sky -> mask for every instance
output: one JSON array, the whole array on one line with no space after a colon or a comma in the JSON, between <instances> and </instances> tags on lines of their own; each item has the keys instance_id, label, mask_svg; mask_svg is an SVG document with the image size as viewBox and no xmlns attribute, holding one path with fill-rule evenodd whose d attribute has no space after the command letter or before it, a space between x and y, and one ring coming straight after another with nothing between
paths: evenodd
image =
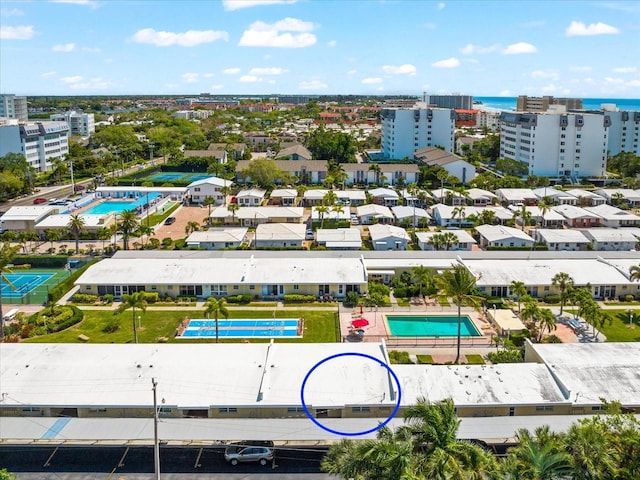
<instances>
[{"instance_id":1,"label":"sky","mask_svg":"<svg viewBox=\"0 0 640 480\"><path fill-rule=\"evenodd\" d=\"M550 1L304 0L134 0L2 0L0 7L0 92L21 95L196 95L203 92L214 94L340 94L407 95L463 93L478 96L552 95L591 98L640 98L640 1Z\"/></svg>"}]
</instances>

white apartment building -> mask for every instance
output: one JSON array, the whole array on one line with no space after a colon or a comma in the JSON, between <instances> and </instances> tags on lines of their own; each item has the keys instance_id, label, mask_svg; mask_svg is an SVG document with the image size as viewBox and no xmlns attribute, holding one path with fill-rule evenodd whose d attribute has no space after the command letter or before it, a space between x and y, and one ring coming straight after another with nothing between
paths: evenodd
<instances>
[{"instance_id":1,"label":"white apartment building","mask_svg":"<svg viewBox=\"0 0 640 480\"><path fill-rule=\"evenodd\" d=\"M0 157L10 153L18 153L24 155L30 166L41 172L50 170L54 158L64 158L68 153L68 134L69 128L67 122L38 122L16 125L8 125L0 126Z\"/></svg>"},{"instance_id":2,"label":"white apartment building","mask_svg":"<svg viewBox=\"0 0 640 480\"><path fill-rule=\"evenodd\" d=\"M500 129L500 112L496 111L488 111L480 110L476 115L476 127L481 129L486 127L490 132L498 132Z\"/></svg>"},{"instance_id":3,"label":"white apartment building","mask_svg":"<svg viewBox=\"0 0 640 480\"><path fill-rule=\"evenodd\" d=\"M430 146L442 146L446 152L452 153L454 148L455 111L451 109L429 108L422 102L417 102L413 109L381 109L382 129L382 154L385 159L402 159L406 158L413 159L415 151Z\"/></svg>"},{"instance_id":4,"label":"white apartment building","mask_svg":"<svg viewBox=\"0 0 640 480\"><path fill-rule=\"evenodd\" d=\"M608 141L608 145L609 155L613 156L622 151L627 152L631 152L636 155L640 155L640 111L606 111L604 114L610 118L611 124L609 128Z\"/></svg>"},{"instance_id":5,"label":"white apartment building","mask_svg":"<svg viewBox=\"0 0 640 480\"><path fill-rule=\"evenodd\" d=\"M28 122L28 116L27 97L19 96L12 94L0 94L0 117L4 117L12 119L16 119L21 122Z\"/></svg>"},{"instance_id":6,"label":"white apartment building","mask_svg":"<svg viewBox=\"0 0 640 480\"><path fill-rule=\"evenodd\" d=\"M575 179L582 177L603 176L605 172L608 144L608 131L611 121L609 115L582 113L522 113L502 112L500 119L501 123L500 156L523 162L528 166L529 174L554 178L563 177Z\"/></svg>"},{"instance_id":7,"label":"white apartment building","mask_svg":"<svg viewBox=\"0 0 640 480\"><path fill-rule=\"evenodd\" d=\"M50 121L67 122L69 126L69 134L72 135L89 136L95 133L95 121L94 114L90 114L72 111L56 114L50 116Z\"/></svg>"}]
</instances>

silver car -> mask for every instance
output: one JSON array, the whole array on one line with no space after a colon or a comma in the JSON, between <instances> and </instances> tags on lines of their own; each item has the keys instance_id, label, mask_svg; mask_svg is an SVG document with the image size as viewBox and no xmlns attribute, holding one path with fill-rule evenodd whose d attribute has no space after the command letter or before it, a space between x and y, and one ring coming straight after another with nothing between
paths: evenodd
<instances>
[{"instance_id":1,"label":"silver car","mask_svg":"<svg viewBox=\"0 0 640 480\"><path fill-rule=\"evenodd\" d=\"M272 448L261 446L232 445L227 447L225 450L224 456L225 460L235 466L236 465L241 462L257 462L264 467L269 462L273 460L274 453Z\"/></svg>"}]
</instances>

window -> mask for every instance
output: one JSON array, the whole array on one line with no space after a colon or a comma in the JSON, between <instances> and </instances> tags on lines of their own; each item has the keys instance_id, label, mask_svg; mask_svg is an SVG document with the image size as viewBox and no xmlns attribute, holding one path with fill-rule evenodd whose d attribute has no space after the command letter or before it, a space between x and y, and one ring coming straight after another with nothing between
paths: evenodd
<instances>
[{"instance_id":1,"label":"window","mask_svg":"<svg viewBox=\"0 0 640 480\"><path fill-rule=\"evenodd\" d=\"M215 285L211 285L211 295L216 296L226 296L227 294L227 285L219 284L213 284Z\"/></svg>"},{"instance_id":2,"label":"window","mask_svg":"<svg viewBox=\"0 0 640 480\"><path fill-rule=\"evenodd\" d=\"M294 284L293 287L294 290L299 290L299 286L298 284Z\"/></svg>"},{"instance_id":3,"label":"window","mask_svg":"<svg viewBox=\"0 0 640 480\"><path fill-rule=\"evenodd\" d=\"M288 413L300 413L304 412L304 408L302 407L288 407L287 410Z\"/></svg>"},{"instance_id":4,"label":"window","mask_svg":"<svg viewBox=\"0 0 640 480\"><path fill-rule=\"evenodd\" d=\"M26 407L22 409L23 414L24 413L40 413L40 408L34 407Z\"/></svg>"},{"instance_id":5,"label":"window","mask_svg":"<svg viewBox=\"0 0 640 480\"><path fill-rule=\"evenodd\" d=\"M162 414L171 414L172 412L172 408L168 407L160 407L159 409L159 413Z\"/></svg>"},{"instance_id":6,"label":"window","mask_svg":"<svg viewBox=\"0 0 640 480\"><path fill-rule=\"evenodd\" d=\"M255 285L250 285L249 288L251 290L255 290Z\"/></svg>"},{"instance_id":7,"label":"window","mask_svg":"<svg viewBox=\"0 0 640 480\"><path fill-rule=\"evenodd\" d=\"M351 409L353 413L363 413L370 412L370 407L358 406L356 407L352 407L352 409Z\"/></svg>"},{"instance_id":8,"label":"window","mask_svg":"<svg viewBox=\"0 0 640 480\"><path fill-rule=\"evenodd\" d=\"M233 407L221 407L223 408L219 408L218 411L221 414L228 414L237 413L237 408Z\"/></svg>"},{"instance_id":9,"label":"window","mask_svg":"<svg viewBox=\"0 0 640 480\"><path fill-rule=\"evenodd\" d=\"M536 411L541 412L549 412L554 410L553 406L545 405L543 406L536 406Z\"/></svg>"},{"instance_id":10,"label":"window","mask_svg":"<svg viewBox=\"0 0 640 480\"><path fill-rule=\"evenodd\" d=\"M515 416L515 407L509 407L509 416Z\"/></svg>"},{"instance_id":11,"label":"window","mask_svg":"<svg viewBox=\"0 0 640 480\"><path fill-rule=\"evenodd\" d=\"M239 288L239 286L237 285L233 285L233 290L238 290Z\"/></svg>"},{"instance_id":12,"label":"window","mask_svg":"<svg viewBox=\"0 0 640 480\"><path fill-rule=\"evenodd\" d=\"M91 413L106 413L107 409L105 408L90 408L89 411Z\"/></svg>"}]
</instances>

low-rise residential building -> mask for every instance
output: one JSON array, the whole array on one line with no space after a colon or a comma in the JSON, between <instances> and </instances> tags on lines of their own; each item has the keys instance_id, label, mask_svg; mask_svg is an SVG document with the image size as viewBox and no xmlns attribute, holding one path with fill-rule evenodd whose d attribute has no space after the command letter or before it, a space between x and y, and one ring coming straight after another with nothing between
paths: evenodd
<instances>
[{"instance_id":1,"label":"low-rise residential building","mask_svg":"<svg viewBox=\"0 0 640 480\"><path fill-rule=\"evenodd\" d=\"M254 240L255 248L284 247L301 247L305 238L305 234L306 228L304 224L296 223L264 223L257 225Z\"/></svg>"},{"instance_id":2,"label":"low-rise residential building","mask_svg":"<svg viewBox=\"0 0 640 480\"><path fill-rule=\"evenodd\" d=\"M458 192L445 188L439 188L431 191L431 195L434 201L438 203L448 204L454 206L466 205L466 199L464 195Z\"/></svg>"},{"instance_id":3,"label":"low-rise residential building","mask_svg":"<svg viewBox=\"0 0 640 480\"><path fill-rule=\"evenodd\" d=\"M499 225L481 225L474 227L480 236L480 246L484 248L489 247L532 247L535 242L534 239L521 230L511 227Z\"/></svg>"},{"instance_id":4,"label":"low-rise residential building","mask_svg":"<svg viewBox=\"0 0 640 480\"><path fill-rule=\"evenodd\" d=\"M600 216L585 209L577 206L569 205L559 205L551 208L565 218L564 223L567 227L574 228L589 228L598 226L601 220Z\"/></svg>"},{"instance_id":5,"label":"low-rise residential building","mask_svg":"<svg viewBox=\"0 0 640 480\"><path fill-rule=\"evenodd\" d=\"M303 202L305 206L321 205L325 196L330 190L324 189L311 189L305 191L303 195Z\"/></svg>"},{"instance_id":6,"label":"low-rise residential building","mask_svg":"<svg viewBox=\"0 0 640 480\"><path fill-rule=\"evenodd\" d=\"M183 152L185 158L198 158L215 159L215 162L219 164L225 164L228 162L229 156L228 152L226 148L226 144L210 144L206 150L186 150Z\"/></svg>"},{"instance_id":7,"label":"low-rise residential building","mask_svg":"<svg viewBox=\"0 0 640 480\"><path fill-rule=\"evenodd\" d=\"M315 206L311 208L311 218L313 222L320 222L324 219L325 220L329 219L333 220L346 221L350 221L350 211L349 207L337 205L332 207L326 207ZM322 211L325 207L328 211ZM317 210L320 208L322 210Z\"/></svg>"},{"instance_id":8,"label":"low-rise residential building","mask_svg":"<svg viewBox=\"0 0 640 480\"><path fill-rule=\"evenodd\" d=\"M640 242L634 234L626 229L608 228L591 228L583 231L585 235L591 242L593 250L604 250L623 251L636 250Z\"/></svg>"},{"instance_id":9,"label":"low-rise residential building","mask_svg":"<svg viewBox=\"0 0 640 480\"><path fill-rule=\"evenodd\" d=\"M595 193L605 198L608 203L612 205L622 204L626 204L630 207L636 207L640 206L640 190L627 189L623 188L615 188L613 189L604 189L596 190Z\"/></svg>"},{"instance_id":10,"label":"low-rise residential building","mask_svg":"<svg viewBox=\"0 0 640 480\"><path fill-rule=\"evenodd\" d=\"M227 224L239 223L241 226L252 227L265 223L301 223L304 218L304 208L300 207L275 207L271 206L259 207L241 207L235 212L229 210L227 206L215 208L210 217L212 221Z\"/></svg>"},{"instance_id":11,"label":"low-rise residential building","mask_svg":"<svg viewBox=\"0 0 640 480\"><path fill-rule=\"evenodd\" d=\"M498 197L493 193L489 191L483 189L475 188L470 188L464 191L467 198L469 199L472 206L481 207L493 204L498 201Z\"/></svg>"},{"instance_id":12,"label":"low-rise residential building","mask_svg":"<svg viewBox=\"0 0 640 480\"><path fill-rule=\"evenodd\" d=\"M269 197L271 203L275 205L290 206L295 206L297 198L297 191L294 189L274 189L271 193Z\"/></svg>"},{"instance_id":13,"label":"low-rise residential building","mask_svg":"<svg viewBox=\"0 0 640 480\"><path fill-rule=\"evenodd\" d=\"M337 195L339 201L345 205L354 206L364 205L366 202L366 192L362 190L338 190L333 192Z\"/></svg>"},{"instance_id":14,"label":"low-rise residential building","mask_svg":"<svg viewBox=\"0 0 640 480\"><path fill-rule=\"evenodd\" d=\"M441 235L444 233L449 233L454 235L457 239L457 243L453 245L449 248L445 248L445 250L457 250L469 251L473 249L473 246L477 244L476 240L465 230L448 230L445 232L439 232L435 231L425 232L416 232L416 235L420 249L426 251L437 250L431 241L434 235Z\"/></svg>"},{"instance_id":15,"label":"low-rise residential building","mask_svg":"<svg viewBox=\"0 0 640 480\"><path fill-rule=\"evenodd\" d=\"M247 242L247 236L248 228L240 227L225 227L223 228L211 228L204 230L192 232L186 239L186 245L189 247L195 247L207 250L217 250L238 248Z\"/></svg>"},{"instance_id":16,"label":"low-rise residential building","mask_svg":"<svg viewBox=\"0 0 640 480\"><path fill-rule=\"evenodd\" d=\"M588 250L591 241L580 230L566 229L535 229L532 234L536 241L544 244L548 246L549 250L558 251L581 251Z\"/></svg>"},{"instance_id":17,"label":"low-rise residential building","mask_svg":"<svg viewBox=\"0 0 640 480\"><path fill-rule=\"evenodd\" d=\"M390 207L396 219L396 224L405 224L413 227L424 226L428 225L431 219L430 215L428 214L426 210L418 207L400 205L398 206Z\"/></svg>"},{"instance_id":18,"label":"low-rise residential building","mask_svg":"<svg viewBox=\"0 0 640 480\"><path fill-rule=\"evenodd\" d=\"M94 234L99 230L103 228L107 228L116 223L116 214L114 213L100 215L84 214L79 214L79 217L84 223L82 230ZM34 230L40 234L43 239L46 235L46 231L54 229L64 229L68 227L72 219L72 214L53 214L46 217L40 221L35 225Z\"/></svg>"},{"instance_id":19,"label":"low-rise residential building","mask_svg":"<svg viewBox=\"0 0 640 480\"><path fill-rule=\"evenodd\" d=\"M382 163L378 164L364 163L349 163L341 165L348 177L346 184L351 185L355 184L362 185L367 185L373 183L380 185L385 184L396 185L402 178L405 184L418 183L419 169L418 165L407 163ZM377 165L379 172L372 168L373 165Z\"/></svg>"},{"instance_id":20,"label":"low-rise residential building","mask_svg":"<svg viewBox=\"0 0 640 480\"><path fill-rule=\"evenodd\" d=\"M65 122L69 125L69 135L79 135L85 137L92 136L95 132L95 117L93 113L85 113L73 111L69 111L67 112L50 115L50 121Z\"/></svg>"},{"instance_id":21,"label":"low-rise residential building","mask_svg":"<svg viewBox=\"0 0 640 480\"><path fill-rule=\"evenodd\" d=\"M438 226L447 227L456 227L463 228L473 226L474 220L474 215L480 210L474 207L456 206L452 206L439 203L431 207L431 212L433 219Z\"/></svg>"},{"instance_id":22,"label":"low-rise residential building","mask_svg":"<svg viewBox=\"0 0 640 480\"><path fill-rule=\"evenodd\" d=\"M312 154L304 145L300 144L296 144L283 149L279 151L275 158L277 160L309 161L312 160Z\"/></svg>"},{"instance_id":23,"label":"low-rise residential building","mask_svg":"<svg viewBox=\"0 0 640 480\"><path fill-rule=\"evenodd\" d=\"M374 250L406 250L408 244L411 240L409 235L405 229L391 225L379 224L374 224L369 226L369 232Z\"/></svg>"},{"instance_id":24,"label":"low-rise residential building","mask_svg":"<svg viewBox=\"0 0 640 480\"><path fill-rule=\"evenodd\" d=\"M190 203L201 204L209 197L213 198L216 205L224 204L226 201L226 195L225 190L230 188L232 184L231 181L213 176L207 178L201 179L193 182L187 186L187 193Z\"/></svg>"},{"instance_id":25,"label":"low-rise residential building","mask_svg":"<svg viewBox=\"0 0 640 480\"><path fill-rule=\"evenodd\" d=\"M316 240L317 244L330 250L360 250L362 247L361 233L359 229L355 228L338 228L336 229L318 229L316 232Z\"/></svg>"},{"instance_id":26,"label":"low-rise residential building","mask_svg":"<svg viewBox=\"0 0 640 480\"><path fill-rule=\"evenodd\" d=\"M249 189L244 189L239 191L236 195L236 202L241 206L250 206L254 207L262 205L265 198L266 190L257 188L253 188Z\"/></svg>"},{"instance_id":27,"label":"low-rise residential building","mask_svg":"<svg viewBox=\"0 0 640 480\"><path fill-rule=\"evenodd\" d=\"M463 159L452 153L447 152L435 146L431 146L416 150L414 154L414 159L425 164L430 167L438 166L444 168L448 174L454 176L459 179L461 183L465 184L470 182L476 175L476 167Z\"/></svg>"},{"instance_id":28,"label":"low-rise residential building","mask_svg":"<svg viewBox=\"0 0 640 480\"><path fill-rule=\"evenodd\" d=\"M277 169L292 176L302 184L322 184L326 178L327 174L327 162L323 160L274 160ZM247 169L252 160L239 160L236 166L236 178L238 183L246 183L251 181L251 177L245 177L243 172Z\"/></svg>"},{"instance_id":29,"label":"low-rise residential building","mask_svg":"<svg viewBox=\"0 0 640 480\"><path fill-rule=\"evenodd\" d=\"M549 198L556 205L576 205L578 202L578 198L575 196L565 191L549 187L541 187L533 190L539 201Z\"/></svg>"},{"instance_id":30,"label":"low-rise residential building","mask_svg":"<svg viewBox=\"0 0 640 480\"><path fill-rule=\"evenodd\" d=\"M538 201L538 197L531 189L525 188L500 188L495 192L501 202L508 205L517 205L521 204L528 205L535 205Z\"/></svg>"},{"instance_id":31,"label":"low-rise residential building","mask_svg":"<svg viewBox=\"0 0 640 480\"><path fill-rule=\"evenodd\" d=\"M565 192L576 197L578 201L577 205L582 207L591 206L595 206L606 203L606 199L600 195L596 193L589 191L581 189L570 189Z\"/></svg>"},{"instance_id":32,"label":"low-rise residential building","mask_svg":"<svg viewBox=\"0 0 640 480\"><path fill-rule=\"evenodd\" d=\"M14 231L35 231L35 226L49 216L57 214L61 211L61 206L45 205L34 205L32 206L14 206L8 209L0 218L0 229Z\"/></svg>"},{"instance_id":33,"label":"low-rise residential building","mask_svg":"<svg viewBox=\"0 0 640 480\"><path fill-rule=\"evenodd\" d=\"M368 193L372 198L374 203L378 205L382 205L388 207L396 206L399 200L399 196L396 191L388 188L376 188L368 191Z\"/></svg>"},{"instance_id":34,"label":"low-rise residential building","mask_svg":"<svg viewBox=\"0 0 640 480\"><path fill-rule=\"evenodd\" d=\"M541 226L544 228L561 228L565 221L565 217L561 214L550 208L549 210L543 211L539 206L523 206L530 216L531 223ZM510 209L514 215L518 215L523 207L519 207L511 206ZM520 225L522 225L523 221L521 217L517 216L515 221Z\"/></svg>"},{"instance_id":35,"label":"low-rise residential building","mask_svg":"<svg viewBox=\"0 0 640 480\"><path fill-rule=\"evenodd\" d=\"M623 227L640 227L640 217L632 213L610 205L604 204L593 207L585 207L586 210L601 217L601 225L614 228Z\"/></svg>"},{"instance_id":36,"label":"low-rise residential building","mask_svg":"<svg viewBox=\"0 0 640 480\"><path fill-rule=\"evenodd\" d=\"M373 204L369 204L356 207L356 214L361 225L370 225L376 223L391 224L394 222L395 218L390 208L381 205Z\"/></svg>"}]
</instances>

